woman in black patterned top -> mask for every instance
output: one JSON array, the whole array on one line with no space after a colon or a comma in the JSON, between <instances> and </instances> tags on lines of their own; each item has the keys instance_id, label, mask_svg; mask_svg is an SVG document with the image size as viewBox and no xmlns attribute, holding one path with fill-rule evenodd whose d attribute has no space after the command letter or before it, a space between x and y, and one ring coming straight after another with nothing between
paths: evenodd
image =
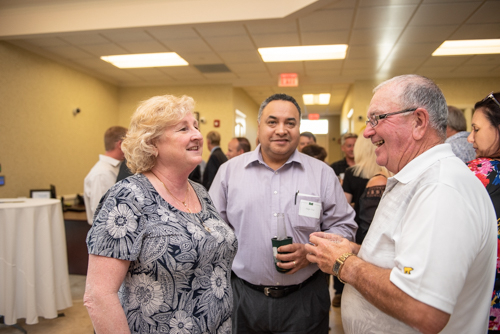
<instances>
[{"instance_id":1,"label":"woman in black patterned top","mask_svg":"<svg viewBox=\"0 0 500 334\"><path fill-rule=\"evenodd\" d=\"M194 102L190 97L177 97L167 95L154 97L142 103L132 117L128 133L122 144L128 166L134 175L116 184L103 197L98 207L93 225L87 236L89 263L84 301L97 333L231 333L232 295L230 279L232 262L237 250L237 243L233 231L218 214L206 190L199 184L188 181L188 176L201 160L203 141L193 114Z\"/></svg>"}]
</instances>

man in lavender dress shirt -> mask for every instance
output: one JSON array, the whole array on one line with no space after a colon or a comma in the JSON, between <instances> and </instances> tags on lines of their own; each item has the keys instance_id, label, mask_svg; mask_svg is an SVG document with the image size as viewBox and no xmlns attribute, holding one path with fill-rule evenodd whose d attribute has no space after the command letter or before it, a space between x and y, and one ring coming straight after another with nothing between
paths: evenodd
<instances>
[{"instance_id":1,"label":"man in lavender dress shirt","mask_svg":"<svg viewBox=\"0 0 500 334\"><path fill-rule=\"evenodd\" d=\"M354 212L346 200L341 186L332 169L325 163L296 151L299 140L300 108L293 97L283 94L275 94L264 101L260 107L258 119L258 137L260 144L254 151L243 154L230 160L221 166L214 180L209 192L214 203L224 219L233 227L239 242L239 248L232 267L234 273L232 283L234 298L233 333L327 333L330 303L327 280L316 264L311 264L306 258L305 244L312 232L323 231L341 235L353 241L357 227L354 221ZM280 247L277 251L287 253L277 255L278 266L289 271L285 274L278 272L275 267L271 239L277 235L277 213L284 213L288 236L293 236L293 244Z\"/></svg>"}]
</instances>

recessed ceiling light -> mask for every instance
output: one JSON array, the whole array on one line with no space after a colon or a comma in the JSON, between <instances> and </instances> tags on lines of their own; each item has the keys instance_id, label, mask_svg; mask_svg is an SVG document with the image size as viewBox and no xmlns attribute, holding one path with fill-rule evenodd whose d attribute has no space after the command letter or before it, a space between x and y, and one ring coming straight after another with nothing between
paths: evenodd
<instances>
[{"instance_id":1,"label":"recessed ceiling light","mask_svg":"<svg viewBox=\"0 0 500 334\"><path fill-rule=\"evenodd\" d=\"M484 39L480 40L448 40L441 44L432 54L432 56L466 55L489 54L496 54L500 53L500 39Z\"/></svg>"},{"instance_id":2,"label":"recessed ceiling light","mask_svg":"<svg viewBox=\"0 0 500 334\"><path fill-rule=\"evenodd\" d=\"M330 103L330 99L331 95L328 93L323 93L321 94L303 94L303 100L305 105L327 105Z\"/></svg>"},{"instance_id":3,"label":"recessed ceiling light","mask_svg":"<svg viewBox=\"0 0 500 334\"><path fill-rule=\"evenodd\" d=\"M337 45L326 45L304 46L279 47L265 48L259 48L258 50L264 62L274 62L297 61L325 60L340 59L344 59L346 55L347 45L343 44Z\"/></svg>"},{"instance_id":4,"label":"recessed ceiling light","mask_svg":"<svg viewBox=\"0 0 500 334\"><path fill-rule=\"evenodd\" d=\"M119 68L138 68L155 67L178 66L185 66L190 65L175 52L168 52L166 53L154 53L136 54L124 55L102 56L101 59Z\"/></svg>"}]
</instances>

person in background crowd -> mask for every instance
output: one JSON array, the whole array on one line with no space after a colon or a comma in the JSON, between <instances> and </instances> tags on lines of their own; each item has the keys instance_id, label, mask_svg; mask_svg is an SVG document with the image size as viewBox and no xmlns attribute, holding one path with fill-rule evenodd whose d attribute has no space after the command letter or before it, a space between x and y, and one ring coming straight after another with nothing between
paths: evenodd
<instances>
[{"instance_id":1,"label":"person in background crowd","mask_svg":"<svg viewBox=\"0 0 500 334\"><path fill-rule=\"evenodd\" d=\"M362 246L332 234L316 232L311 234L310 243L305 245L309 261L317 263L323 271L334 274L346 284L342 298L342 321L345 333L445 333L485 333L488 326L488 315L495 272L497 235L495 211L488 195L481 184L462 161L452 152L450 145L442 145L446 137L447 108L445 98L436 84L429 79L418 75L404 75L389 80L377 86L367 112L368 124L363 134L376 146L377 163L396 174L388 180L385 192Z\"/></svg>"},{"instance_id":2,"label":"person in background crowd","mask_svg":"<svg viewBox=\"0 0 500 334\"><path fill-rule=\"evenodd\" d=\"M302 152L303 147L304 147L311 144L316 144L316 138L313 133L309 132L304 132L300 134L298 147L298 151L301 152Z\"/></svg>"},{"instance_id":3,"label":"person in background crowd","mask_svg":"<svg viewBox=\"0 0 500 334\"><path fill-rule=\"evenodd\" d=\"M331 167L334 171L336 175L340 177L342 181L345 171L348 167L352 167L355 163L354 156L354 146L357 139L359 135L352 133L345 133L341 138L341 149L344 154L344 158L331 164Z\"/></svg>"},{"instance_id":4,"label":"person in background crowd","mask_svg":"<svg viewBox=\"0 0 500 334\"><path fill-rule=\"evenodd\" d=\"M205 168L202 179L203 186L208 190L210 189L211 185L216 174L220 166L221 165L228 160L228 159L219 146L220 144L221 137L219 133L215 131L211 131L206 135L207 141L207 147L210 152L210 156Z\"/></svg>"},{"instance_id":5,"label":"person in background crowd","mask_svg":"<svg viewBox=\"0 0 500 334\"><path fill-rule=\"evenodd\" d=\"M228 150L226 155L228 159L228 160L242 154L250 151L251 147L249 142L247 138L243 137L234 137L228 144Z\"/></svg>"},{"instance_id":6,"label":"person in background crowd","mask_svg":"<svg viewBox=\"0 0 500 334\"><path fill-rule=\"evenodd\" d=\"M491 93L485 98L475 104L472 120L472 130L468 138L469 143L473 145L477 158L467 163L470 170L474 172L488 192L496 212L497 224L497 237L500 241L500 229L498 228L500 220L500 116L500 92L495 93ZM489 315L489 333L500 333L500 255L497 248L497 257L495 281Z\"/></svg>"},{"instance_id":7,"label":"person in background crowd","mask_svg":"<svg viewBox=\"0 0 500 334\"><path fill-rule=\"evenodd\" d=\"M327 156L327 154L326 150L322 147L316 144L310 144L302 148L302 153L313 157L319 160L324 162Z\"/></svg>"},{"instance_id":8,"label":"person in background crowd","mask_svg":"<svg viewBox=\"0 0 500 334\"><path fill-rule=\"evenodd\" d=\"M369 139L362 137L356 140L354 148L355 165L346 169L344 180L342 184L347 201L352 204L356 214L355 220L358 225L358 230L356 236L356 241L360 232L359 227L360 222L359 219L361 213L360 208L360 198L364 192L369 179L377 175L387 175L387 170L383 167L379 166L376 162L375 148ZM339 307L341 303L341 296L343 291L344 285L337 277L334 277L335 296L332 300L332 307Z\"/></svg>"},{"instance_id":9,"label":"person in background crowd","mask_svg":"<svg viewBox=\"0 0 500 334\"><path fill-rule=\"evenodd\" d=\"M105 151L105 155L99 155L99 161L95 164L87 175L84 180L84 199L88 223L92 225L96 209L103 195L115 184L121 163L124 159L124 155L121 148L122 140L125 136L127 132L126 128L119 126L113 126L106 130L104 137Z\"/></svg>"},{"instance_id":10,"label":"person in background crowd","mask_svg":"<svg viewBox=\"0 0 500 334\"><path fill-rule=\"evenodd\" d=\"M97 333L230 333L233 297L230 282L232 262L237 250L237 241L232 230L219 215L203 186L188 180L188 175L200 163L203 149L203 138L198 129L198 123L193 115L194 103L192 97L155 96L141 103L132 117L129 131L122 145L131 171L135 174L117 183L107 192L96 211L94 223L87 236L89 261L84 302Z\"/></svg>"},{"instance_id":11,"label":"person in background crowd","mask_svg":"<svg viewBox=\"0 0 500 334\"><path fill-rule=\"evenodd\" d=\"M261 105L258 118L258 137L261 143L254 151L231 160L221 166L210 190L210 194L221 215L233 228L240 245L232 268L234 273L232 283L235 300L234 304L233 333L296 333L311 334L328 332L330 301L326 277L316 266L307 261L304 245L313 231L326 231L344 236L353 240L356 229L353 210L347 202L335 175L328 165L318 160L298 152L300 120L300 107L293 97L283 94L275 94L266 99ZM277 235L277 213L285 213L286 233L293 238L293 243L278 247L275 266L271 239ZM290 270L285 274L279 272L276 266L282 270Z\"/></svg>"},{"instance_id":12,"label":"person in background crowd","mask_svg":"<svg viewBox=\"0 0 500 334\"><path fill-rule=\"evenodd\" d=\"M471 144L467 140L468 135L469 137L469 132L466 131L467 127L465 116L461 110L453 106L448 106L448 115L446 135L447 137L445 143L449 143L452 147L452 151L465 163L474 159L476 154Z\"/></svg>"}]
</instances>

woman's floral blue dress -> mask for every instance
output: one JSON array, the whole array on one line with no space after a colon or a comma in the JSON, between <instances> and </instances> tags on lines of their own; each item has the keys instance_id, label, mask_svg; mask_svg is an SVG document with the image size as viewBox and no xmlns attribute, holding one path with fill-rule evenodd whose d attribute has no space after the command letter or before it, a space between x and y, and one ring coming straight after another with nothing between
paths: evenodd
<instances>
[{"instance_id":1,"label":"woman's floral blue dress","mask_svg":"<svg viewBox=\"0 0 500 334\"><path fill-rule=\"evenodd\" d=\"M500 250L500 171L499 169L500 161L487 158L478 158L467 163L470 170L473 171L483 184L488 192L490 196L497 215L498 246L497 251L497 266L495 283L493 291L490 311L489 330L492 331L496 331L500 330Z\"/></svg>"},{"instance_id":2,"label":"woman's floral blue dress","mask_svg":"<svg viewBox=\"0 0 500 334\"><path fill-rule=\"evenodd\" d=\"M136 174L114 185L102 199L96 211L96 217L87 237L88 250L90 254L98 255L131 261L126 277L119 291L119 297L127 318L131 333L169 333L176 334L199 333L231 333L231 319L233 299L230 281L232 262L237 250L237 241L232 230L221 218L215 208L206 190L199 184L191 182L202 205L201 213L193 214L180 211L165 201L157 192L146 177L141 174ZM203 224L211 231L207 232Z\"/></svg>"}]
</instances>

